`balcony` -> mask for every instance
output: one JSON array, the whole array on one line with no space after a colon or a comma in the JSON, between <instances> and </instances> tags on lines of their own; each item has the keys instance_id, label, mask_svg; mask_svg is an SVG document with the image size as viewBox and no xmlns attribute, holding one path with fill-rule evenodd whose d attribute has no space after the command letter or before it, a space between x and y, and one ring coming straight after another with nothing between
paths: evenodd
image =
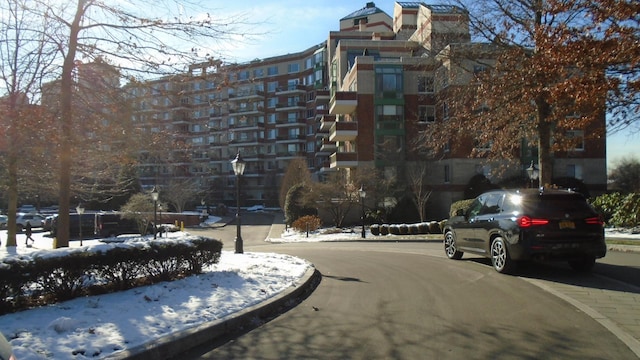
<instances>
[{"instance_id":1,"label":"balcony","mask_svg":"<svg viewBox=\"0 0 640 360\"><path fill-rule=\"evenodd\" d=\"M358 154L350 152L349 153L337 152L330 156L330 168L354 168L358 166Z\"/></svg>"},{"instance_id":2,"label":"balcony","mask_svg":"<svg viewBox=\"0 0 640 360\"><path fill-rule=\"evenodd\" d=\"M328 104L331 98L330 93L328 89L318 89L320 90L316 90L316 95L315 99L316 105L321 105Z\"/></svg>"},{"instance_id":3,"label":"balcony","mask_svg":"<svg viewBox=\"0 0 640 360\"><path fill-rule=\"evenodd\" d=\"M230 93L230 99L239 101L254 100L264 99L265 93L264 91L256 90L246 90L242 91L238 91L235 95L232 99Z\"/></svg>"},{"instance_id":4,"label":"balcony","mask_svg":"<svg viewBox=\"0 0 640 360\"><path fill-rule=\"evenodd\" d=\"M318 141L318 150L315 155L316 155L316 157L328 156L336 152L337 150L337 146L335 143L331 142L326 139L322 139L321 141Z\"/></svg>"},{"instance_id":5,"label":"balcony","mask_svg":"<svg viewBox=\"0 0 640 360\"><path fill-rule=\"evenodd\" d=\"M357 92L335 92L333 96L330 101L330 114L348 114L352 113L356 110L357 106Z\"/></svg>"},{"instance_id":6,"label":"balcony","mask_svg":"<svg viewBox=\"0 0 640 360\"><path fill-rule=\"evenodd\" d=\"M277 120L276 124L276 128L291 127L306 127L306 120L304 119L285 119L281 120Z\"/></svg>"},{"instance_id":7,"label":"balcony","mask_svg":"<svg viewBox=\"0 0 640 360\"><path fill-rule=\"evenodd\" d=\"M320 122L320 126L318 130L319 132L328 133L331 129L333 125L335 122L335 115L326 115L321 117Z\"/></svg>"},{"instance_id":8,"label":"balcony","mask_svg":"<svg viewBox=\"0 0 640 360\"><path fill-rule=\"evenodd\" d=\"M294 102L296 101L289 101L291 102L283 103L277 103L276 106L276 111L283 111L302 110L306 110L306 103L303 101Z\"/></svg>"},{"instance_id":9,"label":"balcony","mask_svg":"<svg viewBox=\"0 0 640 360\"><path fill-rule=\"evenodd\" d=\"M324 117L328 115L329 113L328 109L317 109L315 113L315 119L319 121Z\"/></svg>"},{"instance_id":10,"label":"balcony","mask_svg":"<svg viewBox=\"0 0 640 360\"><path fill-rule=\"evenodd\" d=\"M289 85L289 86L276 89L276 95L283 95L294 94L299 93L297 94L302 94L306 93L306 87L303 85Z\"/></svg>"},{"instance_id":11,"label":"balcony","mask_svg":"<svg viewBox=\"0 0 640 360\"><path fill-rule=\"evenodd\" d=\"M328 162L323 162L318 172L325 173L337 171L337 168L331 168L331 163L327 161Z\"/></svg>"},{"instance_id":12,"label":"balcony","mask_svg":"<svg viewBox=\"0 0 640 360\"><path fill-rule=\"evenodd\" d=\"M332 126L329 132L329 141L333 142L340 141L351 141L356 139L358 134L358 122L352 122L336 121Z\"/></svg>"}]
</instances>

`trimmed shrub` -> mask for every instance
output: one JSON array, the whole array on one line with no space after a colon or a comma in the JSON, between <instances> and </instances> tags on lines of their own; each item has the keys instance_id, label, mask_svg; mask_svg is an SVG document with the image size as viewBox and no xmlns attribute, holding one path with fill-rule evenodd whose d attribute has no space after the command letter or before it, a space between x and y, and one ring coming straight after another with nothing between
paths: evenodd
<instances>
[{"instance_id":1,"label":"trimmed shrub","mask_svg":"<svg viewBox=\"0 0 640 360\"><path fill-rule=\"evenodd\" d=\"M471 204L475 199L467 199L463 200L457 201L452 204L450 208L450 214L449 212L450 217L454 217L457 211L457 210L462 209L466 211L466 210Z\"/></svg>"},{"instance_id":2,"label":"trimmed shrub","mask_svg":"<svg viewBox=\"0 0 640 360\"><path fill-rule=\"evenodd\" d=\"M370 231L372 235L376 236L380 235L380 226L377 224L374 224L370 225Z\"/></svg>"},{"instance_id":3,"label":"trimmed shrub","mask_svg":"<svg viewBox=\"0 0 640 360\"><path fill-rule=\"evenodd\" d=\"M321 227L322 223L321 219L317 216L313 215L307 215L299 218L292 223L292 228L296 230L301 232L308 231L315 231Z\"/></svg>"},{"instance_id":4,"label":"trimmed shrub","mask_svg":"<svg viewBox=\"0 0 640 360\"><path fill-rule=\"evenodd\" d=\"M400 235L408 235L409 233L409 226L406 224L402 224L398 225L398 230Z\"/></svg>"},{"instance_id":5,"label":"trimmed shrub","mask_svg":"<svg viewBox=\"0 0 640 360\"><path fill-rule=\"evenodd\" d=\"M433 222L429 222L429 233L432 234L438 234L442 233L441 228L439 223L435 221L431 221Z\"/></svg>"},{"instance_id":6,"label":"trimmed shrub","mask_svg":"<svg viewBox=\"0 0 640 360\"><path fill-rule=\"evenodd\" d=\"M300 183L290 188L286 195L284 212L286 225L287 224L291 226L298 218L308 215L317 215L317 209L309 207L304 203L304 196L310 189L302 183Z\"/></svg>"},{"instance_id":7,"label":"trimmed shrub","mask_svg":"<svg viewBox=\"0 0 640 360\"><path fill-rule=\"evenodd\" d=\"M429 224L426 222L422 222L418 224L419 229L419 233L422 234L428 234L429 232Z\"/></svg>"},{"instance_id":8,"label":"trimmed shrub","mask_svg":"<svg viewBox=\"0 0 640 360\"><path fill-rule=\"evenodd\" d=\"M419 224L410 224L409 227L409 234L412 235L416 235L420 234L420 231Z\"/></svg>"},{"instance_id":9,"label":"trimmed shrub","mask_svg":"<svg viewBox=\"0 0 640 360\"><path fill-rule=\"evenodd\" d=\"M388 235L390 233L389 226L388 224L383 224L379 226L380 234L381 235Z\"/></svg>"}]
</instances>

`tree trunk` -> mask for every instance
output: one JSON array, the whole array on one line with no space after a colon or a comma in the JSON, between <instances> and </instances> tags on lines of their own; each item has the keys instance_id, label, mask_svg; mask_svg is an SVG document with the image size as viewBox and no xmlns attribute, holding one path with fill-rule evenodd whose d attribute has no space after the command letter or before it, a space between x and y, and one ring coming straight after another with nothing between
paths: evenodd
<instances>
[{"instance_id":1,"label":"tree trunk","mask_svg":"<svg viewBox=\"0 0 640 360\"><path fill-rule=\"evenodd\" d=\"M553 163L551 153L551 125L547 120L550 111L548 103L541 96L536 100L538 112L537 116L538 128L537 126L538 134L538 148L539 186L551 185L553 174Z\"/></svg>"},{"instance_id":2,"label":"tree trunk","mask_svg":"<svg viewBox=\"0 0 640 360\"><path fill-rule=\"evenodd\" d=\"M71 173L72 160L73 126L74 122L72 96L74 88L73 83L73 74L75 63L75 57L77 49L80 24L84 14L86 0L78 0L77 10L73 22L70 26L70 33L68 45L68 51L64 59L61 79L60 100L61 121L60 160L59 201L59 209L56 247L69 247L69 225Z\"/></svg>"}]
</instances>

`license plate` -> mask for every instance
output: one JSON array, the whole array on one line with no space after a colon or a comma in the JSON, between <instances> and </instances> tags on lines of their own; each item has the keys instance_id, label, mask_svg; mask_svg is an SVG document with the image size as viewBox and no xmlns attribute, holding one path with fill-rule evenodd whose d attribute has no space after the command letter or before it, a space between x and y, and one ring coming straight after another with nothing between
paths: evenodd
<instances>
[{"instance_id":1,"label":"license plate","mask_svg":"<svg viewBox=\"0 0 640 360\"><path fill-rule=\"evenodd\" d=\"M575 223L572 221L568 221L564 220L559 222L559 228L562 229L575 229Z\"/></svg>"}]
</instances>

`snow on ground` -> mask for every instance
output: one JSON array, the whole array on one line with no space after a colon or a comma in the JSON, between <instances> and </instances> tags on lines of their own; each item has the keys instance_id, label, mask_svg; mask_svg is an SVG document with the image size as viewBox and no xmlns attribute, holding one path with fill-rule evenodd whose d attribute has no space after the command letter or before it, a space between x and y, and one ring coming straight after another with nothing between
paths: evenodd
<instances>
[{"instance_id":1,"label":"snow on ground","mask_svg":"<svg viewBox=\"0 0 640 360\"><path fill-rule=\"evenodd\" d=\"M22 360L41 359L76 359L104 357L124 349L128 349L171 333L222 318L268 299L296 284L312 265L305 260L286 255L271 253L251 253L239 254L223 251L219 263L208 269L204 274L181 280L133 289L117 293L76 299L58 304L0 316L0 331L9 339L17 358ZM283 232L280 238L265 240L275 242L301 242L355 240L362 238L359 229L336 231L295 232L290 229ZM35 244L29 248L24 246L25 234L18 234L18 247L7 249L4 245L0 247L0 257L31 254L37 251L50 251L53 240L42 233L34 233ZM612 229L606 231L607 236L640 239L640 234L631 234L627 231ZM88 247L105 245L98 240L84 240L83 245ZM140 236L120 236L117 241L141 241ZM168 233L172 237L189 237L185 232ZM79 241L71 241L70 247L79 247ZM6 241L6 232L0 232L1 241ZM367 232L367 239L376 238ZM212 223L220 219L211 218ZM63 248L55 251L68 251Z\"/></svg>"},{"instance_id":2,"label":"snow on ground","mask_svg":"<svg viewBox=\"0 0 640 360\"><path fill-rule=\"evenodd\" d=\"M305 260L286 255L271 253L251 253L237 254L223 250L219 263L207 269L204 274L176 281L152 285L111 294L76 299L48 306L0 316L0 331L9 341L17 358L21 360L40 359L66 359L101 358L122 350L131 348L157 338L210 321L218 320L268 299L295 285L312 265ZM23 256L51 249L52 239L36 233L34 246L30 248L24 246L24 234L18 234L18 247L7 249L4 245L0 251L0 258L19 255ZM95 240L87 240L82 243L86 248L106 246ZM139 237L123 236L118 241L145 241ZM182 232L168 233L172 237L190 236ZM79 246L79 241L71 241L72 248ZM0 235L6 241L6 231Z\"/></svg>"}]
</instances>

